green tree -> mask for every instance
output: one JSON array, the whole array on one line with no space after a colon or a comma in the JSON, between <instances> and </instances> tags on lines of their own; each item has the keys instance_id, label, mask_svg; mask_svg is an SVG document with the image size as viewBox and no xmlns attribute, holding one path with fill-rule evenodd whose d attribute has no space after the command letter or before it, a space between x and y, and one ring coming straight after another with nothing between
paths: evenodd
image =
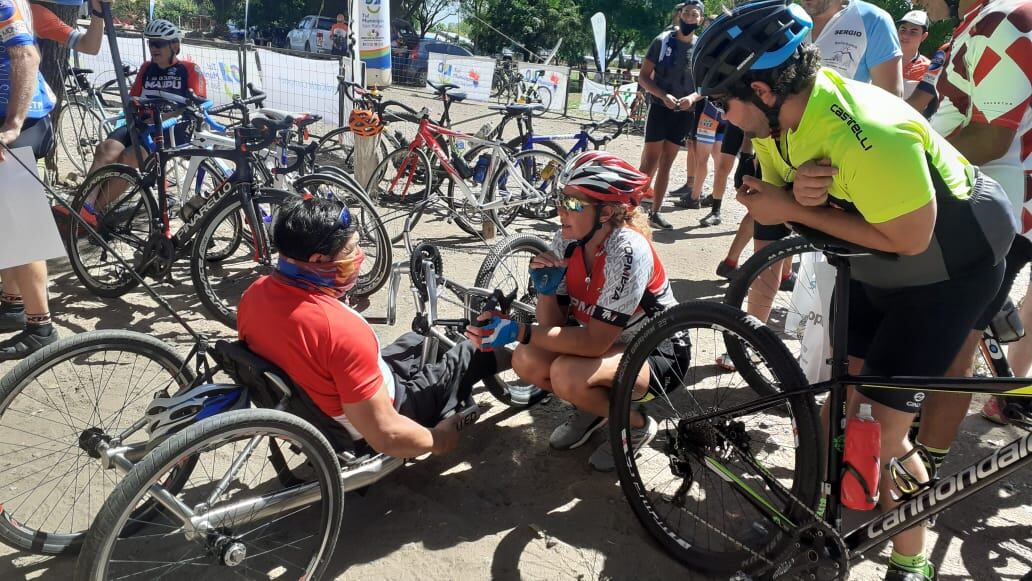
<instances>
[{"instance_id":1,"label":"green tree","mask_svg":"<svg viewBox=\"0 0 1032 581\"><path fill-rule=\"evenodd\" d=\"M586 24L574 0L465 0L461 5L460 13L469 24L469 35L480 53L490 54L512 45L514 41L536 53L554 47L560 38L564 38L564 47L578 36L584 34Z\"/></svg>"}]
</instances>

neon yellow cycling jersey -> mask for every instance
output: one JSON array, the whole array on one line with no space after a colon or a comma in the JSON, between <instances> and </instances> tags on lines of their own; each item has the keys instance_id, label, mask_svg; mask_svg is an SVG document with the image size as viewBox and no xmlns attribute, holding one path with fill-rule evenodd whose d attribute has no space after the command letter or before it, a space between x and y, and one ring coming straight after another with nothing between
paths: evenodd
<instances>
[{"instance_id":1,"label":"neon yellow cycling jersey","mask_svg":"<svg viewBox=\"0 0 1032 581\"><path fill-rule=\"evenodd\" d=\"M797 129L783 132L779 149L773 138L752 139L764 181L786 188L794 179L796 168L810 160L830 159L838 171L828 192L833 204L861 216L872 225L889 221L925 206L934 198L937 204L935 235L926 252L893 260L867 256L852 260L853 278L881 287L912 286L937 282L995 263L1007 252L1016 226L1006 205L1006 198L996 183L981 176L976 182L976 169L944 138L937 134L919 113L897 97L873 85L847 80L827 68L820 70Z\"/></svg>"}]
</instances>

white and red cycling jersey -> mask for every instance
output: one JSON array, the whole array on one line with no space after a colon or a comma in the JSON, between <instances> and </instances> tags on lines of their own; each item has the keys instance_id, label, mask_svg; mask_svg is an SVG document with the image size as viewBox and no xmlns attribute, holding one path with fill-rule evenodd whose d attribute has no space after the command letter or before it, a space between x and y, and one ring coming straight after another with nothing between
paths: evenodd
<instances>
[{"instance_id":1,"label":"white and red cycling jersey","mask_svg":"<svg viewBox=\"0 0 1032 581\"><path fill-rule=\"evenodd\" d=\"M572 241L564 240L559 232L552 241L552 252L568 261L566 274L556 293L560 304L569 304L577 321L586 326L591 319L624 328L617 342L627 343L648 318L667 308L677 304L663 266L651 244L642 234L628 227L622 227L613 231L594 256L588 259L592 261L591 276L587 274L583 246L577 245L571 249Z\"/></svg>"},{"instance_id":2,"label":"white and red cycling jersey","mask_svg":"<svg viewBox=\"0 0 1032 581\"><path fill-rule=\"evenodd\" d=\"M994 125L1014 129L1016 134L1005 156L979 166L983 171L1002 185L1010 198L1021 223L1021 233L1032 239L1032 107L1032 3L1027 0L984 0L969 10L955 31L951 48L941 56L942 66L939 72L936 87L942 101L938 111L931 120L933 127L942 135L948 136L971 124Z\"/></svg>"}]
</instances>

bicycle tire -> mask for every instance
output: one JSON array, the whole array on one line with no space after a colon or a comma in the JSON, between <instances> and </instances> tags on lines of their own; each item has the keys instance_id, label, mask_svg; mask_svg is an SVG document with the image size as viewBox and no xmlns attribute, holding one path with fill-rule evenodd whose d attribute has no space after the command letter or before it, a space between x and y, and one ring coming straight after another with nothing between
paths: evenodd
<instances>
[{"instance_id":1,"label":"bicycle tire","mask_svg":"<svg viewBox=\"0 0 1032 581\"><path fill-rule=\"evenodd\" d=\"M748 308L749 291L757 284L757 279L765 272L783 260L790 260L805 253L816 251L803 237L791 236L774 242L755 253L741 266L737 275L729 284L723 303L744 311ZM756 373L752 357L746 353L741 344L735 341L727 341L728 355L735 366L754 388L765 386L765 382L760 374ZM775 305L774 311L785 311L785 317L780 315L773 317L776 322L772 324L769 317L764 323L775 332L783 342L791 342L792 337L784 327L783 319L795 308L790 299L792 292L787 290L787 302L782 301L783 306ZM769 297L772 305L777 301L779 290L767 288L756 288L763 298ZM794 357L798 357L799 342L796 338L788 350ZM769 389L764 392L769 394L774 392Z\"/></svg>"},{"instance_id":2,"label":"bicycle tire","mask_svg":"<svg viewBox=\"0 0 1032 581\"><path fill-rule=\"evenodd\" d=\"M532 306L536 305L536 293L529 275L529 260L525 266L520 258L516 258L517 265L505 262L520 253L526 253L532 257L549 250L549 245L539 237L531 234L519 234L503 238L491 248L480 268L476 277L474 286L490 290L499 289L506 293L517 289L517 300ZM502 372L484 379L484 385L497 400L512 407L523 407L532 405L548 397L549 393L533 385L519 383L512 372ZM511 313L513 318L525 323L534 322L534 313ZM480 312L469 312L466 316L474 321ZM506 353L512 353L507 346Z\"/></svg>"},{"instance_id":3,"label":"bicycle tire","mask_svg":"<svg viewBox=\"0 0 1032 581\"><path fill-rule=\"evenodd\" d=\"M359 235L359 245L365 252L365 259L356 285L349 294L356 297L365 297L378 291L388 280L392 263L392 245L386 228L369 198L362 190L353 188L351 183L328 174L311 174L297 179L292 186L299 193L311 193L320 197L327 196L340 201L348 208ZM325 189L326 184L330 187L329 191Z\"/></svg>"},{"instance_id":4,"label":"bicycle tire","mask_svg":"<svg viewBox=\"0 0 1032 581\"><path fill-rule=\"evenodd\" d=\"M638 520L669 554L693 571L724 576L740 571L753 572L759 565L750 550L773 562L791 540L777 530L766 532L754 520L746 530L754 536L765 533L763 538L740 539L741 533L727 533L715 528L716 515L743 514L742 503L733 510L723 505L739 498L704 489L698 476L679 477L672 471L675 460L686 464L689 475L696 473L688 462L694 459L703 478L709 475L698 458L711 450L726 433L711 427L714 442L688 439L692 424L682 424L690 418L675 411L676 429L660 430L649 448L632 453L626 448L631 440L629 418L633 406L632 396L639 373L657 347L675 337L692 336L691 329L712 331L714 338L733 336L749 344L761 355L779 384L793 390L808 385L797 364L771 330L757 323L753 317L724 304L694 301L671 307L646 324L627 347L615 376L610 404L609 434L621 487ZM753 450L746 441L744 448L763 472L774 479L792 477L791 487L782 483L808 510L817 507L823 463L819 416L811 395L785 395L786 413L769 417L788 417L781 438L796 445L793 469L777 467L769 469L754 457L774 445L771 433ZM699 523L750 549L712 550L704 547L714 540L709 532L705 539L687 538L665 521L667 515L681 527L683 514L670 516L676 506L686 513L686 495L698 486L701 502L714 501L722 505L708 520L692 514ZM699 387L698 396L690 394L697 411L710 412L732 405L733 396L754 398L740 387L728 385L729 395L718 395L716 389ZM663 484L658 475L645 479L640 474L639 465L656 468L682 480L675 495L664 494L658 490ZM808 518L809 512L791 500L774 498L788 506L775 506L794 524ZM652 414L658 416L662 405L673 407L673 399L686 399L694 385L651 400ZM751 439L753 431L778 429L759 422L742 431L739 437ZM693 383L707 384L723 375L692 374ZM717 463L730 463L733 450L726 450L728 457L705 456ZM697 332L691 340L692 345L710 346ZM655 505L669 497L671 508L668 512ZM727 485L724 477L712 477L716 486ZM646 457L657 449L670 457ZM701 399L721 407L703 406ZM690 375L686 373L677 382L682 383ZM709 420L703 427L720 423ZM788 459L780 454L775 461ZM684 488L684 497L676 498ZM729 489L729 495L740 494Z\"/></svg>"},{"instance_id":5,"label":"bicycle tire","mask_svg":"<svg viewBox=\"0 0 1032 581\"><path fill-rule=\"evenodd\" d=\"M589 108L589 113L591 121L595 123L600 123L613 118L608 112L610 108L615 104L615 97L609 93L601 93L594 96Z\"/></svg>"},{"instance_id":6,"label":"bicycle tire","mask_svg":"<svg viewBox=\"0 0 1032 581\"><path fill-rule=\"evenodd\" d=\"M550 88L542 86L537 86L535 89L535 94L536 96L532 102L540 103L544 109L533 111L532 115L539 117L550 111L553 96Z\"/></svg>"},{"instance_id":7,"label":"bicycle tire","mask_svg":"<svg viewBox=\"0 0 1032 581\"><path fill-rule=\"evenodd\" d=\"M85 175L90 167L96 148L103 138L101 134L103 118L88 102L76 97L64 102L56 113L54 123L57 133L57 137L64 158L77 170L80 175Z\"/></svg>"},{"instance_id":8,"label":"bicycle tire","mask_svg":"<svg viewBox=\"0 0 1032 581\"><path fill-rule=\"evenodd\" d=\"M0 447L10 464L0 473L0 506L0 541L18 550L51 555L75 553L81 548L89 524L100 509L100 502L94 509L91 504L95 498L104 498L107 481L102 473L95 483L89 477L71 501L69 530L42 530L46 523L35 524L34 517L43 505L30 513L14 500L28 493L28 499L47 493L41 502L54 504L44 520L48 521L58 508L64 509L71 495L57 494L44 481L50 472L35 480L44 469L26 475L36 460L43 461L46 468L82 465L85 472L99 467L99 463L80 448L78 438L88 428L101 427L106 434L119 433L141 416L128 417L123 425L124 410L146 398L143 409L152 394L162 387L175 386L174 393L187 388L195 381L193 372L176 352L164 342L144 334L123 330L100 330L67 337L32 354L21 361L0 379ZM11 431L16 432L19 445L24 449L42 449L60 443L58 439L41 434L42 441L29 443L29 426L41 423L57 425L60 420L68 423L70 440L66 452L55 461L53 452L27 462L18 462ZM83 409L100 411L103 395L113 395L107 402L121 402L119 414L105 418L90 418L81 425L71 426ZM76 514L84 505L87 513L82 530L75 528ZM63 402L63 409L47 392L42 380L55 385L54 396ZM119 388L126 387L125 395L107 391L112 383ZM83 383L97 380L106 381L104 389ZM124 383L114 378L126 370L130 374ZM82 405L84 399L93 396L98 400L92 405ZM64 482L69 471L55 481L55 487ZM74 479L76 487L82 482L77 473ZM36 384L45 398L37 396Z\"/></svg>"},{"instance_id":9,"label":"bicycle tire","mask_svg":"<svg viewBox=\"0 0 1032 581\"><path fill-rule=\"evenodd\" d=\"M412 215L412 228L418 223L422 216L422 201L433 193L433 175L427 154L419 149L411 151L407 147L397 149L386 156L373 171L365 188L370 200L387 229L392 243L397 243L403 239L405 221ZM414 184L417 191L409 191Z\"/></svg>"},{"instance_id":10,"label":"bicycle tire","mask_svg":"<svg viewBox=\"0 0 1032 581\"><path fill-rule=\"evenodd\" d=\"M349 174L354 174L354 139L349 126L342 126L331 131L319 139L315 154L316 165L335 167ZM379 147L382 158L388 154L388 142L381 136Z\"/></svg>"},{"instance_id":11,"label":"bicycle tire","mask_svg":"<svg viewBox=\"0 0 1032 581\"><path fill-rule=\"evenodd\" d=\"M201 303L214 318L232 329L236 329L236 306L243 293L257 277L271 272L273 265L255 267L255 248L254 231L243 236L242 245L248 247L237 261L229 257L216 262L208 259L206 251L212 244L223 222L237 217L246 225L242 202L238 195L230 194L216 205L203 220L191 249L191 276ZM256 205L255 214L264 217L262 227L267 229L266 235L270 245L270 254L275 251L271 246L271 229L276 208L291 200L297 200L299 196L286 191L263 188L252 196L252 203ZM241 274L226 277L232 284L219 286L213 282L216 268L227 271L240 263ZM261 206L269 206L268 212Z\"/></svg>"},{"instance_id":12,"label":"bicycle tire","mask_svg":"<svg viewBox=\"0 0 1032 581\"><path fill-rule=\"evenodd\" d=\"M153 482L182 459L217 450L221 439L232 442L246 439L259 434L283 437L304 454L311 466L320 494L320 511L318 522L308 521L317 526L316 550L296 578L317 580L324 574L337 539L342 520L343 494L340 467L336 457L324 436L302 419L282 411L259 409L247 409L223 413L201 421L174 435L150 452L118 485L99 512L77 562L75 576L76 581L98 581L108 579L109 562L119 542L132 543L130 536L123 534L123 525L132 517L134 508L147 493ZM257 545L257 538L234 534L236 526L218 531L252 548L264 548ZM251 568L234 568L235 575L247 579ZM174 531L163 536L163 543L175 543L178 538ZM203 555L189 561L183 556L176 565L186 561L201 567ZM280 543L280 548L296 550L292 542ZM263 579L270 569L263 567L259 573ZM215 565L225 572L225 565Z\"/></svg>"},{"instance_id":13,"label":"bicycle tire","mask_svg":"<svg viewBox=\"0 0 1032 581\"><path fill-rule=\"evenodd\" d=\"M100 168L87 176L84 182L76 191L70 205L73 213L80 214L92 189L103 187L108 180L123 180L129 185L118 197L96 212L98 233L138 274L150 258L149 241L153 235L154 217L158 215L157 204L152 193L139 172L128 165L113 164ZM105 298L119 298L140 284L137 279L128 275L116 260L108 256L108 251L100 247L93 236L76 220L70 219L66 241L72 270L87 289L94 295ZM94 252L99 256L100 266L110 265L113 271L110 279L100 279L83 260ZM117 242L124 242L126 247L120 246Z\"/></svg>"},{"instance_id":14,"label":"bicycle tire","mask_svg":"<svg viewBox=\"0 0 1032 581\"><path fill-rule=\"evenodd\" d=\"M499 210L490 210L504 226L509 226L518 214L523 214L541 220L550 220L558 215L556 204L558 189L558 178L565 163L565 159L549 151L532 149L519 152L512 156L514 164L522 174L522 178L532 185L543 200L535 203L528 202L520 205L507 207ZM522 192L518 191L511 193L506 189L513 181L506 171L502 171L500 167L491 178L487 193L484 198L485 203L493 202L498 196L508 197L523 196Z\"/></svg>"},{"instance_id":15,"label":"bicycle tire","mask_svg":"<svg viewBox=\"0 0 1032 581\"><path fill-rule=\"evenodd\" d=\"M519 207L518 213L525 217L542 220L549 220L556 217L558 213L555 203L546 202L542 204L526 204ZM551 140L535 142L533 148L540 144L564 160L569 157L569 153L557 143ZM506 144L516 152L523 150L523 138L517 136Z\"/></svg>"}]
</instances>

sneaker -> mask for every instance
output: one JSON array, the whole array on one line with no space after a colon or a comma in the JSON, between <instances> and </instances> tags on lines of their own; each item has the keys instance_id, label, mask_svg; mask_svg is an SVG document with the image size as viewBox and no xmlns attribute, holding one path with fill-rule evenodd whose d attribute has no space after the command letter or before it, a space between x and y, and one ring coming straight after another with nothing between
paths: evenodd
<instances>
[{"instance_id":1,"label":"sneaker","mask_svg":"<svg viewBox=\"0 0 1032 581\"><path fill-rule=\"evenodd\" d=\"M885 579L885 581L935 581L936 577L936 573L934 568L930 563L928 566L929 574L917 573L903 569L894 563L890 561Z\"/></svg>"},{"instance_id":2,"label":"sneaker","mask_svg":"<svg viewBox=\"0 0 1032 581\"><path fill-rule=\"evenodd\" d=\"M714 199L712 195L708 195L700 197L700 203L701 207L712 207Z\"/></svg>"},{"instance_id":3,"label":"sneaker","mask_svg":"<svg viewBox=\"0 0 1032 581\"><path fill-rule=\"evenodd\" d=\"M797 279L796 273L792 272L789 276L785 278L780 282L779 289L781 291L789 291L789 292L793 290Z\"/></svg>"},{"instance_id":4,"label":"sneaker","mask_svg":"<svg viewBox=\"0 0 1032 581\"><path fill-rule=\"evenodd\" d=\"M675 206L682 208L689 209L700 209L701 207L700 201L698 199L694 199L689 196L684 196L675 202Z\"/></svg>"},{"instance_id":5,"label":"sneaker","mask_svg":"<svg viewBox=\"0 0 1032 581\"><path fill-rule=\"evenodd\" d=\"M693 186L691 182L688 182L678 188L670 191L669 193L678 195L680 196L689 197L693 190Z\"/></svg>"},{"instance_id":6,"label":"sneaker","mask_svg":"<svg viewBox=\"0 0 1032 581\"><path fill-rule=\"evenodd\" d=\"M0 343L0 361L20 360L40 349L55 342L59 339L59 335L56 329L51 328L50 333L46 335L40 335L27 329L23 330L16 335Z\"/></svg>"},{"instance_id":7,"label":"sneaker","mask_svg":"<svg viewBox=\"0 0 1032 581\"><path fill-rule=\"evenodd\" d=\"M22 310L15 312L0 312L0 333L14 332L23 330L25 328L26 318L24 310Z\"/></svg>"},{"instance_id":8,"label":"sneaker","mask_svg":"<svg viewBox=\"0 0 1032 581\"><path fill-rule=\"evenodd\" d=\"M739 270L737 266L731 266L726 259L720 262L716 270L716 274L719 276L732 281L738 274Z\"/></svg>"},{"instance_id":9,"label":"sneaker","mask_svg":"<svg viewBox=\"0 0 1032 581\"><path fill-rule=\"evenodd\" d=\"M704 227L720 225L723 222L719 214L712 212L700 220L699 224Z\"/></svg>"},{"instance_id":10,"label":"sneaker","mask_svg":"<svg viewBox=\"0 0 1032 581\"><path fill-rule=\"evenodd\" d=\"M1003 414L1003 402L1001 398L994 396L989 399L983 406L980 413L983 417L991 422L1001 425L1006 425L1010 423L1008 418Z\"/></svg>"},{"instance_id":11,"label":"sneaker","mask_svg":"<svg viewBox=\"0 0 1032 581\"><path fill-rule=\"evenodd\" d=\"M607 420L581 411L574 408L565 422L554 429L549 439L549 443L552 448L559 450L569 450L574 449L584 444L594 432L605 425Z\"/></svg>"},{"instance_id":12,"label":"sneaker","mask_svg":"<svg viewBox=\"0 0 1032 581\"><path fill-rule=\"evenodd\" d=\"M98 219L96 213L91 205L85 202L83 206L78 213L82 219L91 227L95 229L98 227Z\"/></svg>"},{"instance_id":13,"label":"sneaker","mask_svg":"<svg viewBox=\"0 0 1032 581\"><path fill-rule=\"evenodd\" d=\"M732 373L736 371L736 368L733 362L727 353L724 353L716 358L715 363L721 370Z\"/></svg>"},{"instance_id":14,"label":"sneaker","mask_svg":"<svg viewBox=\"0 0 1032 581\"><path fill-rule=\"evenodd\" d=\"M596 470L602 472L610 472L615 470L615 460L612 453L612 447L608 438L592 453L589 459L589 464ZM647 415L645 415L645 426L639 429L632 429L631 434L632 449L635 454L644 446L651 442L658 432L658 426L657 422Z\"/></svg>"},{"instance_id":15,"label":"sneaker","mask_svg":"<svg viewBox=\"0 0 1032 581\"><path fill-rule=\"evenodd\" d=\"M672 229L672 225L664 218L662 217L660 213L656 212L651 214L649 220L651 225L658 227L662 229Z\"/></svg>"}]
</instances>

